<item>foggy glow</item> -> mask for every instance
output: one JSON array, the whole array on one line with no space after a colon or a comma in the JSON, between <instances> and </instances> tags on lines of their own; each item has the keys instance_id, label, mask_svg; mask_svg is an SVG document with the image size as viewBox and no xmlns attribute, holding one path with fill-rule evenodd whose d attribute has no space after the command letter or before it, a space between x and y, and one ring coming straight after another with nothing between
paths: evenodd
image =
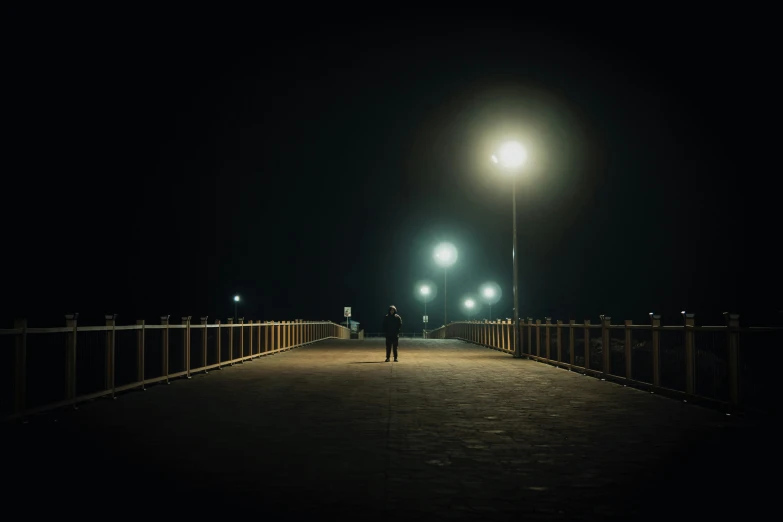
<instances>
[{"instance_id":1,"label":"foggy glow","mask_svg":"<svg viewBox=\"0 0 783 522\"><path fill-rule=\"evenodd\" d=\"M237 302L241 301L240 300L240 296L239 295L235 295L234 297L234 301Z\"/></svg>"},{"instance_id":2,"label":"foggy glow","mask_svg":"<svg viewBox=\"0 0 783 522\"><path fill-rule=\"evenodd\" d=\"M492 281L488 281L479 286L479 295L481 298L482 302L491 306L499 302L502 296L502 290L498 284Z\"/></svg>"},{"instance_id":3,"label":"foggy glow","mask_svg":"<svg viewBox=\"0 0 783 522\"><path fill-rule=\"evenodd\" d=\"M516 168L524 164L527 158L527 152L522 145L515 141L510 141L503 144L496 155L493 155L493 161L506 168Z\"/></svg>"},{"instance_id":4,"label":"foggy glow","mask_svg":"<svg viewBox=\"0 0 783 522\"><path fill-rule=\"evenodd\" d=\"M435 299L438 294L438 285L432 280L425 277L414 282L411 288L412 295L417 301L425 304Z\"/></svg>"},{"instance_id":5,"label":"foggy glow","mask_svg":"<svg viewBox=\"0 0 783 522\"><path fill-rule=\"evenodd\" d=\"M475 306L475 302L471 299L467 299L465 302L465 306L469 308L473 308Z\"/></svg>"},{"instance_id":6,"label":"foggy glow","mask_svg":"<svg viewBox=\"0 0 783 522\"><path fill-rule=\"evenodd\" d=\"M457 249L450 243L443 242L436 246L434 253L434 259L440 266L445 267L451 266L457 260Z\"/></svg>"}]
</instances>

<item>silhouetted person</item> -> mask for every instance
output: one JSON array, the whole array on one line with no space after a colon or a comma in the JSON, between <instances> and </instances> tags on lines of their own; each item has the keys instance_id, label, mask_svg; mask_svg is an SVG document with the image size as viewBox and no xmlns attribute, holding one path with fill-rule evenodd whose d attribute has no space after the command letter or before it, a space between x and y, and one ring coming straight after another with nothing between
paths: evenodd
<instances>
[{"instance_id":1,"label":"silhouetted person","mask_svg":"<svg viewBox=\"0 0 783 522\"><path fill-rule=\"evenodd\" d=\"M398 315L396 307L393 305L389 307L387 315L383 318L383 330L386 341L386 358L385 362L389 362L392 346L394 353L394 361L398 362L398 348L399 334L401 329L402 321L401 317Z\"/></svg>"}]
</instances>

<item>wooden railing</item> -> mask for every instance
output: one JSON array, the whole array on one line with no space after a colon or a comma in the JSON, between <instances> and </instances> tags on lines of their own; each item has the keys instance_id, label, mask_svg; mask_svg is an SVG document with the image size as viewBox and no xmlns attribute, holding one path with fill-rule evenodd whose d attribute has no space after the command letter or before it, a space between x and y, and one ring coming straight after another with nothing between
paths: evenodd
<instances>
[{"instance_id":1,"label":"wooden railing","mask_svg":"<svg viewBox=\"0 0 783 522\"><path fill-rule=\"evenodd\" d=\"M141 319L132 325L116 325L116 316L106 316L106 324L101 326L79 326L76 314L66 316L66 326L51 328L29 328L25 320L16 321L13 329L0 330L0 368L7 370L0 374L0 383L6 382L0 389L0 419L9 420L65 406L77 407L78 403L105 396L114 397L117 393L158 383L168 383L175 378L189 378L193 374L251 361L256 358L274 354L330 338L350 339L350 330L340 325L326 321L249 321L229 319L226 324L216 321L211 325L205 316L197 323L191 323L191 317L183 317L180 323L170 323L170 316L162 316L160 324L148 324Z\"/></svg>"},{"instance_id":2,"label":"wooden railing","mask_svg":"<svg viewBox=\"0 0 783 522\"><path fill-rule=\"evenodd\" d=\"M594 325L589 319L582 322L523 319L519 325L519 351L516 351L514 331L511 320L456 322L428 332L428 337L434 339L455 338L603 379L679 398L721 406L731 412L739 409L771 411L777 402L771 388L776 379L770 369L774 364L770 356L779 353L775 348L783 348L783 327L740 327L738 314L724 314L726 324L719 326L696 326L693 314L683 314L683 324L670 326L661 324L660 316L650 314L650 324L634 324L629 319L620 324L611 324L611 317L604 316Z\"/></svg>"}]
</instances>

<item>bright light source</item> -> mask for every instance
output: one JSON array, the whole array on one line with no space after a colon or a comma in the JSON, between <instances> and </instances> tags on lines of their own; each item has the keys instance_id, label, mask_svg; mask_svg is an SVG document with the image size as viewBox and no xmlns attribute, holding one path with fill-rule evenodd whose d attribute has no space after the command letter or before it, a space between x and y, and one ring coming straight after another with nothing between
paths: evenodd
<instances>
[{"instance_id":1,"label":"bright light source","mask_svg":"<svg viewBox=\"0 0 783 522\"><path fill-rule=\"evenodd\" d=\"M527 151L517 142L511 141L503 144L498 151L497 155L493 155L493 161L506 168L516 168L522 165L527 160Z\"/></svg>"},{"instance_id":2,"label":"bright light source","mask_svg":"<svg viewBox=\"0 0 783 522\"><path fill-rule=\"evenodd\" d=\"M479 286L478 290L481 301L482 302L491 306L497 304L500 300L502 296L502 290L498 284L492 281L488 281Z\"/></svg>"},{"instance_id":3,"label":"bright light source","mask_svg":"<svg viewBox=\"0 0 783 522\"><path fill-rule=\"evenodd\" d=\"M434 258L439 265L445 267L451 266L457 260L457 249L450 243L443 242L436 246L434 253Z\"/></svg>"},{"instance_id":4,"label":"bright light source","mask_svg":"<svg viewBox=\"0 0 783 522\"><path fill-rule=\"evenodd\" d=\"M429 295L430 291L430 288L427 286L422 286L420 290L423 295Z\"/></svg>"},{"instance_id":5,"label":"bright light source","mask_svg":"<svg viewBox=\"0 0 783 522\"><path fill-rule=\"evenodd\" d=\"M237 302L241 301L240 300L240 296L239 295L235 295L234 297L234 301Z\"/></svg>"},{"instance_id":6,"label":"bright light source","mask_svg":"<svg viewBox=\"0 0 783 522\"><path fill-rule=\"evenodd\" d=\"M475 302L471 299L467 299L465 302L465 306L469 308L473 308L475 306Z\"/></svg>"}]
</instances>

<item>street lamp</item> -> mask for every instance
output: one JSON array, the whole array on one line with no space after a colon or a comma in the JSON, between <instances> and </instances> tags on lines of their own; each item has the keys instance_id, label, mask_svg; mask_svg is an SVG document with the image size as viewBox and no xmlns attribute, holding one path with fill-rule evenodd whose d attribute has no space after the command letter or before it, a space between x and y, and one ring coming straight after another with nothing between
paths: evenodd
<instances>
[{"instance_id":1,"label":"street lamp","mask_svg":"<svg viewBox=\"0 0 783 522\"><path fill-rule=\"evenodd\" d=\"M426 318L427 314L426 308L427 300L431 292L430 287L427 285L423 285L420 289L420 293L422 294L424 302L424 315ZM426 323L424 323L424 327L423 329L426 333Z\"/></svg>"},{"instance_id":2,"label":"street lamp","mask_svg":"<svg viewBox=\"0 0 783 522\"><path fill-rule=\"evenodd\" d=\"M518 258L517 243L516 216L516 172L523 165L527 158L527 152L518 142L510 141L501 145L496 154L491 155L492 161L496 164L512 173L512 221L513 247L512 251L513 265L513 300L514 336L515 348L514 357L518 358L522 356L518 333L519 329L518 286L517 256Z\"/></svg>"},{"instance_id":3,"label":"street lamp","mask_svg":"<svg viewBox=\"0 0 783 522\"><path fill-rule=\"evenodd\" d=\"M445 242L436 246L434 253L434 257L437 263L444 268L444 325L448 325L447 318L447 268L452 265L453 265L457 258L457 251L453 244Z\"/></svg>"},{"instance_id":4,"label":"street lamp","mask_svg":"<svg viewBox=\"0 0 783 522\"><path fill-rule=\"evenodd\" d=\"M235 295L233 299L235 304L235 308L234 321L236 323L238 319L237 314L237 307L239 300L240 302L240 297L239 295Z\"/></svg>"},{"instance_id":5,"label":"street lamp","mask_svg":"<svg viewBox=\"0 0 783 522\"><path fill-rule=\"evenodd\" d=\"M473 299L467 298L464 303L466 307L468 310L469 319L473 318L472 317L472 312L475 305L475 301Z\"/></svg>"},{"instance_id":6,"label":"street lamp","mask_svg":"<svg viewBox=\"0 0 783 522\"><path fill-rule=\"evenodd\" d=\"M423 329L423 337L426 336L427 327L429 322L427 315L427 304L436 298L438 293L438 287L430 278L415 280L412 289L414 298L418 301L423 303L424 311L424 316L422 317Z\"/></svg>"},{"instance_id":7,"label":"street lamp","mask_svg":"<svg viewBox=\"0 0 783 522\"><path fill-rule=\"evenodd\" d=\"M482 294L487 302L489 307L489 319L491 322L491 312L492 300L495 296L495 292L494 288L489 287L485 287L482 292Z\"/></svg>"}]
</instances>

